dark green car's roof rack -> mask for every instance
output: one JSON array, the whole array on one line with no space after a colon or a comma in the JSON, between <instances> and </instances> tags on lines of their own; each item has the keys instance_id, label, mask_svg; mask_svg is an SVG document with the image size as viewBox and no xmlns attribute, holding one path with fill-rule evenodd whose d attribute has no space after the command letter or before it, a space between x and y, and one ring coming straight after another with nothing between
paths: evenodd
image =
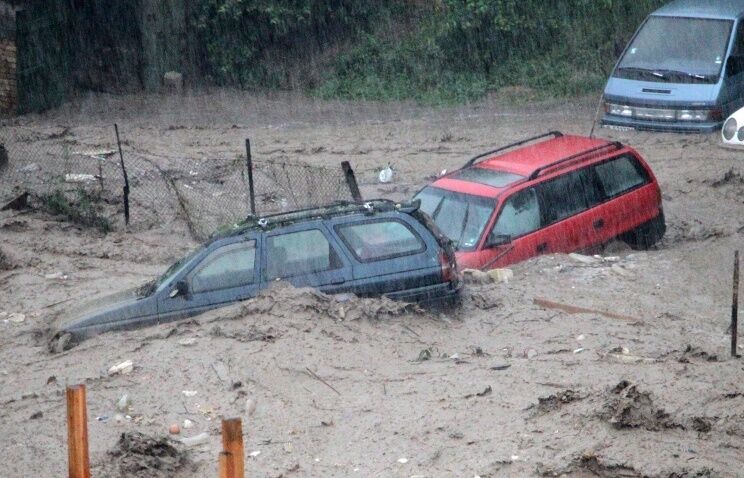
<instances>
[{"instance_id":1,"label":"dark green car's roof rack","mask_svg":"<svg viewBox=\"0 0 744 478\"><path fill-rule=\"evenodd\" d=\"M397 210L404 212L411 213L419 208L420 201L395 202L387 199L374 199L360 203L347 201L341 201L328 205L260 216L249 216L243 221L236 224L230 229L212 236L213 240L242 234L245 231L258 228L265 229L275 226L289 224L300 221L314 219L327 219L333 217L357 213L374 214L378 212L387 212Z\"/></svg>"}]
</instances>

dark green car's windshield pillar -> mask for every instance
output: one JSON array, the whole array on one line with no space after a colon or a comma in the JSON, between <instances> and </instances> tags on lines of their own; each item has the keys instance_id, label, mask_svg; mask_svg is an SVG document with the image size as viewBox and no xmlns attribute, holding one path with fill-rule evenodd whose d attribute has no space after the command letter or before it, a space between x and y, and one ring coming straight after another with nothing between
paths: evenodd
<instances>
[{"instance_id":1,"label":"dark green car's windshield pillar","mask_svg":"<svg viewBox=\"0 0 744 478\"><path fill-rule=\"evenodd\" d=\"M421 200L421 210L431 216L435 223L446 236L453 241L458 250L472 250L476 247L486 225L494 210L495 200L472 195L443 190L431 186L422 190L415 198Z\"/></svg>"}]
</instances>

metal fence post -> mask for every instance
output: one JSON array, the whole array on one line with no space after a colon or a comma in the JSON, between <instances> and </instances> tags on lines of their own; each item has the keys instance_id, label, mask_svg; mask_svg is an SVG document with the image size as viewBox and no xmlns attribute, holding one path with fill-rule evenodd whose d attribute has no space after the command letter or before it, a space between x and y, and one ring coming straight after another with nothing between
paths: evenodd
<instances>
[{"instance_id":1,"label":"metal fence post","mask_svg":"<svg viewBox=\"0 0 744 478\"><path fill-rule=\"evenodd\" d=\"M732 357L738 357L737 349L738 329L738 304L739 282L740 269L739 256L739 251L737 250L734 255L734 262L733 283L732 292L733 290L732 305L731 328L731 353Z\"/></svg>"},{"instance_id":2,"label":"metal fence post","mask_svg":"<svg viewBox=\"0 0 744 478\"><path fill-rule=\"evenodd\" d=\"M246 138L246 155L248 177L249 185L250 205L250 209L251 215L255 215L256 211L255 204L255 196L253 176L253 167L251 151L250 140L249 138Z\"/></svg>"},{"instance_id":3,"label":"metal fence post","mask_svg":"<svg viewBox=\"0 0 744 478\"><path fill-rule=\"evenodd\" d=\"M355 202L362 202L363 200L362 196L357 183L353 169L348 161L343 161L341 164L344 175L352 197Z\"/></svg>"},{"instance_id":4,"label":"metal fence post","mask_svg":"<svg viewBox=\"0 0 744 478\"><path fill-rule=\"evenodd\" d=\"M119 133L117 124L114 124L118 148L120 157L120 161L124 179L123 196L124 194L124 207L125 223L128 227L129 223L130 214L129 209L129 184L127 172L125 167Z\"/></svg>"}]
</instances>

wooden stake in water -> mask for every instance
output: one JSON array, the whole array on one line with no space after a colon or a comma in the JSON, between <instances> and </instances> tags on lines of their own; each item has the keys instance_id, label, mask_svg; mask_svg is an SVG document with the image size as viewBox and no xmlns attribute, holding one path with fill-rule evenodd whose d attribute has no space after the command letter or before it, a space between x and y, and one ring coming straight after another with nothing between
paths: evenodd
<instances>
[{"instance_id":1,"label":"wooden stake in water","mask_svg":"<svg viewBox=\"0 0 744 478\"><path fill-rule=\"evenodd\" d=\"M235 478L244 478L244 450L243 445L242 422L238 417L234 419L222 419L222 429L223 451L230 453L233 456L231 460L233 464Z\"/></svg>"},{"instance_id":2,"label":"wooden stake in water","mask_svg":"<svg viewBox=\"0 0 744 478\"><path fill-rule=\"evenodd\" d=\"M734 260L733 287L732 313L731 320L731 353L732 357L738 357L737 349L738 327L738 304L739 282L740 265L739 264L739 250L735 251Z\"/></svg>"},{"instance_id":3,"label":"wooden stake in water","mask_svg":"<svg viewBox=\"0 0 744 478\"><path fill-rule=\"evenodd\" d=\"M68 444L69 478L90 478L87 419L86 391L84 385L73 385L66 388L67 410Z\"/></svg>"}]
</instances>

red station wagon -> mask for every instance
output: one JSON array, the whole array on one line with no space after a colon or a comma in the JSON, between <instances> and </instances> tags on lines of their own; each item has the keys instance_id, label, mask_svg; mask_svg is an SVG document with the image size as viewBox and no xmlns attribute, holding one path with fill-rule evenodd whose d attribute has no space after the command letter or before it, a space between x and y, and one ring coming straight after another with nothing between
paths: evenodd
<instances>
[{"instance_id":1,"label":"red station wagon","mask_svg":"<svg viewBox=\"0 0 744 478\"><path fill-rule=\"evenodd\" d=\"M417 194L422 210L429 214L437 225L456 245L459 268L488 269L502 267L542 254L580 251L619 238L635 249L645 249L659 241L666 231L659 184L649 166L635 150L618 142L550 132L479 155L469 161L463 168L443 176Z\"/></svg>"}]
</instances>

